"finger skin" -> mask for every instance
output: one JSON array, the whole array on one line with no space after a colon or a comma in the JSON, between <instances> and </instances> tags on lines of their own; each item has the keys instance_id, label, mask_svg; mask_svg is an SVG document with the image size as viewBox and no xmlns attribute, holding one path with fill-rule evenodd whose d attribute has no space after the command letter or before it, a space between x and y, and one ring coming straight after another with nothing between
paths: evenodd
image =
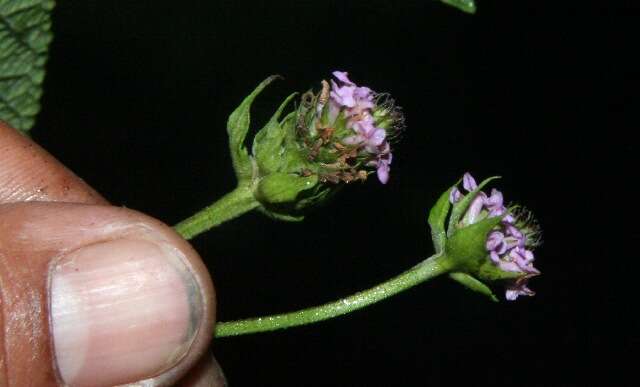
<instances>
[{"instance_id":1,"label":"finger skin","mask_svg":"<svg viewBox=\"0 0 640 387\"><path fill-rule=\"evenodd\" d=\"M58 386L59 382L52 357L52 347L48 317L47 283L44 279L51 264L59 256L89 243L118 236L104 231L112 228L133 232L156 232L184 251L194 271L200 279L203 298L206 302L206 317L191 350L177 366L159 376L140 382L147 386L172 386L180 379L177 385L193 387L207 385L213 380L215 385L223 385L224 378L213 356L209 354L199 359L211 338L215 319L215 296L207 271L191 247L164 225L143 215L122 209L87 207L83 209L55 204L1 205L7 203L42 201L109 205L105 199L38 145L0 121L0 329L0 343L4 344L4 350L0 350L0 386ZM190 370L197 361L197 366Z\"/></svg>"},{"instance_id":2,"label":"finger skin","mask_svg":"<svg viewBox=\"0 0 640 387\"><path fill-rule=\"evenodd\" d=\"M42 148L24 136L0 121L0 203L32 201L52 201L93 204L109 204L104 198Z\"/></svg>"},{"instance_id":3,"label":"finger skin","mask_svg":"<svg viewBox=\"0 0 640 387\"><path fill-rule=\"evenodd\" d=\"M166 243L178 249L197 281L204 301L204 315L195 340L190 350L177 366L161 378L163 382L147 385L168 385L177 381L205 353L212 336L215 319L215 299L213 287L206 269L194 249L168 227L149 217L133 211L114 207L61 203L17 203L0 206L0 311L2 318L0 331L3 348L0 352L0 386L60 386L53 358L49 314L48 279L51 265L58 257L84 246L116 239L146 239Z\"/></svg>"}]
</instances>

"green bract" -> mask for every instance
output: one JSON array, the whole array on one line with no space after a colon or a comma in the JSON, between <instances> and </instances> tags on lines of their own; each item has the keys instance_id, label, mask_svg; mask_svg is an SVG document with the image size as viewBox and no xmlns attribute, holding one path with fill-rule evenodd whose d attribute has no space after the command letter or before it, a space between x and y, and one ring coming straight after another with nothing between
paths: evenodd
<instances>
[{"instance_id":1,"label":"green bract","mask_svg":"<svg viewBox=\"0 0 640 387\"><path fill-rule=\"evenodd\" d=\"M239 185L250 187L256 201L260 202L259 210L267 215L280 220L297 221L303 219L303 210L318 203L338 188L320 184L317 163L310 163L306 150L296 138L297 123L300 112L294 111L282 117L284 111L296 94L287 97L264 127L255 135L250 155L245 145L250 123L250 108L253 101L262 90L278 76L271 76L261 83L241 104L231 115L228 122L228 131L233 163Z\"/></svg>"}]
</instances>

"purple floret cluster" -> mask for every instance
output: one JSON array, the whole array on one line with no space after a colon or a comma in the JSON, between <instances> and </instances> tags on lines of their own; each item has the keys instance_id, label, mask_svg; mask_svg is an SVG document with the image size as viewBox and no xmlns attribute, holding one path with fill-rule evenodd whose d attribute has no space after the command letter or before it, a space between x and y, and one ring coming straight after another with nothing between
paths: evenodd
<instances>
[{"instance_id":1,"label":"purple floret cluster","mask_svg":"<svg viewBox=\"0 0 640 387\"><path fill-rule=\"evenodd\" d=\"M507 285L506 294L506 300L515 300L518 296L525 295L530 296L535 294L527 285L528 279L541 273L533 266L534 254L530 248L534 247L539 243L537 227L533 224L528 224L532 217L523 217L510 211L504 204L503 194L494 188L489 196L480 190L472 201L462 219L463 226L475 223L487 217L503 216L502 221L498 227L487 236L486 247L491 261L502 270L508 272L522 273L521 277ZM463 187L466 192L471 192L478 187L476 181L470 174L466 173L463 178ZM450 203L456 203L464 196L456 187L450 192Z\"/></svg>"},{"instance_id":2,"label":"purple floret cluster","mask_svg":"<svg viewBox=\"0 0 640 387\"><path fill-rule=\"evenodd\" d=\"M361 147L366 152L372 155L372 159L366 164L376 168L378 179L385 185L389 179L390 165L392 161L392 155L388 139L387 130L377 125L375 121L373 112L376 107L376 95L370 88L358 86L349 79L347 72L333 71L333 76L337 79L331 81L331 86L329 106L330 114L334 117L341 113L347 118L347 127L353 130L354 134L343 139L342 142L346 145Z\"/></svg>"}]
</instances>

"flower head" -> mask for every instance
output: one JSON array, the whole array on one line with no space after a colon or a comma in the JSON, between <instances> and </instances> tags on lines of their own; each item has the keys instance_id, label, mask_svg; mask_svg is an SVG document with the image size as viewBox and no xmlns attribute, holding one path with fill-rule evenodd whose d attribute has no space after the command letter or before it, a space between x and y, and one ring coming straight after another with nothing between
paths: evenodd
<instances>
[{"instance_id":1,"label":"flower head","mask_svg":"<svg viewBox=\"0 0 640 387\"><path fill-rule=\"evenodd\" d=\"M335 79L330 82L322 81L323 89L319 94L307 93L307 104L303 103L299 111L299 133L307 149L309 160L320 162L321 167L318 172L321 180L332 183L349 182L356 180L365 180L371 168L375 169L378 179L384 184L388 182L390 167L392 160L391 141L404 126L404 121L400 109L388 95L376 93L367 87L357 85L349 79L347 72L333 71Z\"/></svg>"},{"instance_id":2,"label":"flower head","mask_svg":"<svg viewBox=\"0 0 640 387\"><path fill-rule=\"evenodd\" d=\"M509 207L505 206L503 196L500 191L493 189L489 195L479 190L475 179L467 172L463 178L463 190L469 195L474 195L456 227L461 228L467 227L489 218L502 217L499 223L493 227L487 235L485 248L491 263L497 268L504 272L513 273L514 277L509 280L506 291L506 299L515 300L518 296L525 295L530 296L536 294L527 287L528 279L541 273L533 266L534 256L533 249L540 244L540 231L531 213L516 206ZM449 201L454 205L461 202L465 196L458 188L454 187L450 190Z\"/></svg>"},{"instance_id":3,"label":"flower head","mask_svg":"<svg viewBox=\"0 0 640 387\"><path fill-rule=\"evenodd\" d=\"M373 92L370 88L358 85L351 81L346 72L334 71L334 80L321 82L322 88L318 92L310 91L303 94L295 110L285 115L285 110L296 94L290 95L281 105L266 125L255 136L250 154L244 145L249 128L251 104L258 94L277 77L270 77L262 83L249 95L229 118L228 129L232 159L239 183L250 187L261 211L275 218L286 220L300 220L305 209L321 203L343 184L366 180L369 174L375 172L382 183L388 182L392 160L391 144L405 125L401 110L388 95Z\"/></svg>"}]
</instances>

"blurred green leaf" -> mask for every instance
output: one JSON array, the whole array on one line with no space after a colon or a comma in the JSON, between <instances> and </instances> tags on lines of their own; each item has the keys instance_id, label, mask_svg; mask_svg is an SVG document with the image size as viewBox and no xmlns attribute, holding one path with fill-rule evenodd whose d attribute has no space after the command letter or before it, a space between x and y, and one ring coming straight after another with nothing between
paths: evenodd
<instances>
[{"instance_id":1,"label":"blurred green leaf","mask_svg":"<svg viewBox=\"0 0 640 387\"><path fill-rule=\"evenodd\" d=\"M42 94L42 84L45 74L44 66L47 59L48 46L52 39L50 14L55 4L53 0L0 0L0 119L24 133L28 132L34 124L36 115L40 109L40 98Z\"/></svg>"},{"instance_id":2,"label":"blurred green leaf","mask_svg":"<svg viewBox=\"0 0 640 387\"><path fill-rule=\"evenodd\" d=\"M457 8L465 12L473 14L476 10L476 8L474 0L439 0L442 2Z\"/></svg>"}]
</instances>

